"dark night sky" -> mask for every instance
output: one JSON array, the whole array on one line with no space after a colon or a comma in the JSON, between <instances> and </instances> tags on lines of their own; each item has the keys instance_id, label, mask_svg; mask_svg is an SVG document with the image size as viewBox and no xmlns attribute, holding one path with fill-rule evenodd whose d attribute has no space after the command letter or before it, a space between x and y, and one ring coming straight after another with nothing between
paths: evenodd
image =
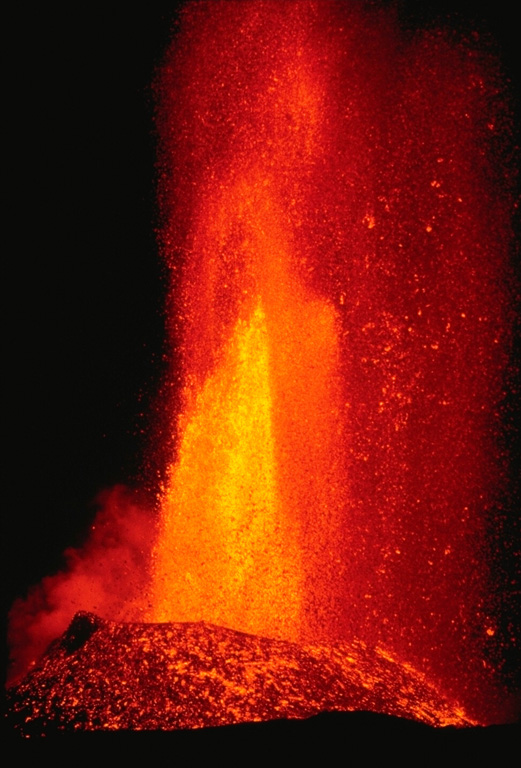
<instances>
[{"instance_id":1,"label":"dark night sky","mask_svg":"<svg viewBox=\"0 0 521 768\"><path fill-rule=\"evenodd\" d=\"M7 374L14 391L7 402L9 424L14 428L10 439L9 506L4 512L7 579L5 583L7 604L30 584L59 568L64 548L80 543L93 516L92 500L101 489L137 476L148 426L147 411L159 383L164 342L162 307L164 285L154 234L154 176L153 99L149 88L153 73L170 38L169 30L179 3L160 2L119 10L96 3L67 6L41 4L13 23L8 76L14 86L14 103L8 119L14 129L13 158L15 165L15 232L7 251L16 273L6 281L9 310L5 333L14 346ZM508 16L504 0L481 5L488 25L500 38L511 75L517 63L516 23ZM466 19L475 3L435 2L435 9L459 10ZM424 5L412 1L401 4L406 9Z\"/></svg>"},{"instance_id":2,"label":"dark night sky","mask_svg":"<svg viewBox=\"0 0 521 768\"><path fill-rule=\"evenodd\" d=\"M164 339L162 309L164 286L155 238L153 100L150 88L153 73L170 38L177 3L154 4L153 9L115 11L96 3L64 10L57 4L39 6L24 18L13 19L9 67L14 99L8 118L13 130L14 186L14 235L8 249L14 270L6 282L8 311L6 322L10 362L7 367L8 399L9 506L3 513L5 570L3 598L6 608L32 584L63 566L63 549L82 543L95 513L94 499L101 489L132 481L141 470L145 432L149 432L147 412L160 380Z\"/></svg>"}]
</instances>

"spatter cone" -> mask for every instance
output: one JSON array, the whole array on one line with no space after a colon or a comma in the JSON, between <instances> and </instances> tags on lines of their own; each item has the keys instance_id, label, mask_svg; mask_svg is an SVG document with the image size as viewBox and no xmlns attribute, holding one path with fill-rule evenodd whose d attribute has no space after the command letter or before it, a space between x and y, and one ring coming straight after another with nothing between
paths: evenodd
<instances>
[{"instance_id":1,"label":"spatter cone","mask_svg":"<svg viewBox=\"0 0 521 768\"><path fill-rule=\"evenodd\" d=\"M436 726L469 726L474 724L456 704L448 702L420 673L379 648L372 649L360 641L331 645L301 645L247 634L206 623L119 623L102 619L91 613L79 612L63 636L54 641L37 667L8 692L9 721L24 735L39 735L58 731L141 730L181 730L283 719L302 719L327 711L366 711L387 714Z\"/></svg>"}]
</instances>

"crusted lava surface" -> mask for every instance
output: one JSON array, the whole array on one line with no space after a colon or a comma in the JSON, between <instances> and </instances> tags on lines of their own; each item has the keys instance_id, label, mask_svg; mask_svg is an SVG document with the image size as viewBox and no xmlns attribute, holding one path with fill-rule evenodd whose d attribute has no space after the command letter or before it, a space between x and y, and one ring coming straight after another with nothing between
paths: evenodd
<instances>
[{"instance_id":1,"label":"crusted lava surface","mask_svg":"<svg viewBox=\"0 0 521 768\"><path fill-rule=\"evenodd\" d=\"M102 619L88 612L78 612L64 635L53 642L37 667L8 692L8 720L15 732L29 736L65 731L170 731L280 720L299 720L325 712L367 711L416 721L433 726L468 726L475 725L456 704L448 701L418 672L380 648L370 648L361 642L301 646L294 643L254 636L206 623L119 623Z\"/></svg>"}]
</instances>

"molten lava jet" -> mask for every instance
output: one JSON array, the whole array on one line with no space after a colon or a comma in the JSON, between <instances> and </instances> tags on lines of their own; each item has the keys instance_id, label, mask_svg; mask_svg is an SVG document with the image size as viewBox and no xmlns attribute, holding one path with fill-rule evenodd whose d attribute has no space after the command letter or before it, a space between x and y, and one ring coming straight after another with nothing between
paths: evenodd
<instances>
[{"instance_id":1,"label":"molten lava jet","mask_svg":"<svg viewBox=\"0 0 521 768\"><path fill-rule=\"evenodd\" d=\"M172 275L166 310L176 358L166 385L182 403L176 411L165 394L162 417L172 434L172 455L158 499L157 533L151 554L150 581L135 619L149 624L119 625L85 614L51 650L45 666L17 691L15 711L27 714L23 698L47 697L51 669L61 702L60 724L77 728L184 728L280 717L303 717L324 709L372 709L437 725L505 722L513 718L516 693L509 665L517 643L512 600L496 558L512 496L503 426L515 321L511 233L515 194L510 148L513 121L500 66L487 43L449 27L407 28L388 4L302 0L187 3L157 81L162 252ZM121 707L108 711L96 688L114 674ZM68 665L75 664L89 682L69 691ZM109 642L125 649L124 662L116 671ZM80 642L73 639L79 624L91 627ZM178 703L184 670L187 702ZM94 673L96 654L105 674Z\"/></svg>"},{"instance_id":2,"label":"molten lava jet","mask_svg":"<svg viewBox=\"0 0 521 768\"><path fill-rule=\"evenodd\" d=\"M178 455L162 498L160 530L154 555L153 620L207 620L253 633L296 640L316 635L313 629L319 622L310 610L310 597L322 584L322 634L329 638L327 600L335 594L335 574L342 559L334 548L335 531L340 525L342 483L341 464L341 399L337 318L333 304L306 291L292 272L294 251L287 239L284 211L278 200L278 186L269 163L227 188L213 207L210 193L204 195L209 210L196 237L197 246L209 260L203 265L197 286L215 317L198 322L192 349L205 349L202 375L197 368L188 372L187 404L181 417ZM220 258L232 260L229 291L236 293L233 305L223 308L229 300L217 260L223 247L230 252ZM275 158L278 169L285 156L283 143ZM228 312L230 319L222 330L222 311ZM305 130L303 147L311 142ZM325 558L318 555L321 550L331 553Z\"/></svg>"}]
</instances>

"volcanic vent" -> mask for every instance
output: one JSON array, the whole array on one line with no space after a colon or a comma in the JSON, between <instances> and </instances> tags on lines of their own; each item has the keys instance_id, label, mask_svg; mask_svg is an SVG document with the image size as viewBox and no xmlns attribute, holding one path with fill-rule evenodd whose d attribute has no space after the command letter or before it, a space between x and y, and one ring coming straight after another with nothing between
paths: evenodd
<instances>
[{"instance_id":1,"label":"volcanic vent","mask_svg":"<svg viewBox=\"0 0 521 768\"><path fill-rule=\"evenodd\" d=\"M79 614L37 667L12 693L11 713L21 729L176 729L310 715L322 710L369 709L437 725L483 723L509 718L502 706L509 684L500 671L502 656L515 639L491 556L510 491L502 416L514 323L511 262L512 172L509 168L509 109L498 61L477 39L448 28L407 29L386 3L249 0L185 3L175 38L157 78L162 253L171 275L166 311L176 357L164 391L175 389L177 408L165 394L162 417L171 436L172 455L158 498L158 520L145 586L113 615Z\"/></svg>"}]
</instances>

